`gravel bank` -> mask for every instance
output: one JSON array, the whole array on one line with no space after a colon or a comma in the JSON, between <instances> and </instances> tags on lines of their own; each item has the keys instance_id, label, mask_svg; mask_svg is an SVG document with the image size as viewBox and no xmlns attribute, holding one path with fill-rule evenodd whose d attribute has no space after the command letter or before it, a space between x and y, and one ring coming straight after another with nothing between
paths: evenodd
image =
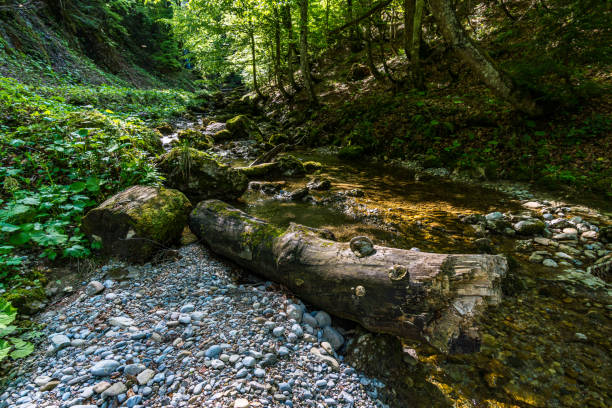
<instances>
[{"instance_id":1,"label":"gravel bank","mask_svg":"<svg viewBox=\"0 0 612 408\"><path fill-rule=\"evenodd\" d=\"M206 248L193 244L180 249L180 259L160 265L127 266L120 263L107 264L98 273L98 277L72 299L39 316L47 349L29 358L20 377L11 383L0 397L0 407L203 407L365 407L386 406L377 399L379 389L385 386L380 381L366 377L345 364L338 353L345 339L326 313L305 311L304 306L287 298L287 294L275 289L268 283L249 285L236 284L232 266L212 257ZM119 281L105 278L109 272L123 270L131 278Z\"/></svg>"}]
</instances>

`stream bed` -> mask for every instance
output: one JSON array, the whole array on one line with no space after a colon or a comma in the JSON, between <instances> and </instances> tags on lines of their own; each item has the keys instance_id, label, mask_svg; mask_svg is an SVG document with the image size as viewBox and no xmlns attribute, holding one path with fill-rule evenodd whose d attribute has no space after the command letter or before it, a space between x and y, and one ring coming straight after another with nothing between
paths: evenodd
<instances>
[{"instance_id":1,"label":"stream bed","mask_svg":"<svg viewBox=\"0 0 612 408\"><path fill-rule=\"evenodd\" d=\"M530 252L519 249L528 239L502 234L486 234L490 242L489 252L510 255L512 270L504 285L504 300L499 307L491 309L482 325L482 350L474 354L444 355L423 344L403 343L405 359L381 364L381 375L393 383L395 397L410 406L503 407L607 407L612 398L610 384L612 370L610 350L612 336L610 287L602 281L577 278L573 268L562 265L555 269L530 260ZM241 199L241 207L251 214L282 226L293 222L331 231L338 241L346 241L357 235L368 235L379 245L444 253L475 253L483 251L477 244L479 236L471 224L462 221L460 217L497 212L518 214L533 211L511 196L489 189L435 179L417 182L411 172L368 163L345 163L330 156L306 152L291 152L303 161L316 160L324 166L315 176L285 181L278 191L267 194L251 189ZM305 198L291 200L289 192L303 188L311 179L331 181L331 189L324 191L313 191ZM606 217L587 207L564 207L563 216L609 221ZM398 357L390 355L375 345L371 351L379 361ZM541 206L560 207L558 203L545 202ZM245 164L238 160L234 164Z\"/></svg>"}]
</instances>

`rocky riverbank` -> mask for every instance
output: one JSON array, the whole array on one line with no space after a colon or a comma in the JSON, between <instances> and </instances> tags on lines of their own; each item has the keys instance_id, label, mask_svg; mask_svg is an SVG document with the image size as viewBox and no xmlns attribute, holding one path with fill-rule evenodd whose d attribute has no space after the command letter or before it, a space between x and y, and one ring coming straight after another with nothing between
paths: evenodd
<instances>
[{"instance_id":1,"label":"rocky riverbank","mask_svg":"<svg viewBox=\"0 0 612 408\"><path fill-rule=\"evenodd\" d=\"M25 408L42 407L181 407L196 406L219 407L363 407L386 406L378 399L379 389L386 387L382 382L365 376L344 363L342 355L337 353L345 341L340 330L331 326L331 318L324 312L308 312L299 300L290 298L269 282L242 284L237 281L239 274L232 266L211 256L208 250L196 244L180 248L178 260L156 265L130 266L120 263L109 263L97 272L97 280L39 317L48 348L25 360L17 380L11 382L1 397L0 406Z\"/></svg>"}]
</instances>

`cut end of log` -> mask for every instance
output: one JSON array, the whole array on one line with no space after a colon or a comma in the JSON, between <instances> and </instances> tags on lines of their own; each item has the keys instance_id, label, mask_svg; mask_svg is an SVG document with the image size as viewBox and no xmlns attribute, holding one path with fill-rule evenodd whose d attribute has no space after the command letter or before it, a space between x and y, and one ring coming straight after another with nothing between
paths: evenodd
<instances>
[{"instance_id":1,"label":"cut end of log","mask_svg":"<svg viewBox=\"0 0 612 408\"><path fill-rule=\"evenodd\" d=\"M301 298L337 316L357 322L368 330L426 341L443 352L474 352L480 348L478 321L486 312L488 306L498 304L501 300L500 282L508 268L505 257L490 255L454 255L427 253L373 245L366 237L359 237L359 249L353 243L341 243L323 238L317 230L296 224L282 230L217 200L208 200L198 204L190 218L190 228L215 251L254 272L284 285Z\"/></svg>"}]
</instances>

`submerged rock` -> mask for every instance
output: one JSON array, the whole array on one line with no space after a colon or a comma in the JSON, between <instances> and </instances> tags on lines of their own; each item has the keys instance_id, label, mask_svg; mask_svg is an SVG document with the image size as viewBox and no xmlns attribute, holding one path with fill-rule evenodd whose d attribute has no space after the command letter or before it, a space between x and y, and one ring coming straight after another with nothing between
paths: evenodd
<instances>
[{"instance_id":1,"label":"submerged rock","mask_svg":"<svg viewBox=\"0 0 612 408\"><path fill-rule=\"evenodd\" d=\"M174 148L163 156L160 160L159 167L166 177L166 182L170 187L178 189L194 200L199 201L211 198L228 199L235 199L242 195L248 186L248 179L242 172L219 162L212 155L190 148Z\"/></svg>"},{"instance_id":2,"label":"submerged rock","mask_svg":"<svg viewBox=\"0 0 612 408\"><path fill-rule=\"evenodd\" d=\"M191 208L191 204L185 195L176 190L146 186L134 186L113 196L105 201L99 206L89 211L82 220L83 231L101 244L104 252L118 256L124 259L136 262L143 262L147 260L157 251L175 242L179 239Z\"/></svg>"}]
</instances>

